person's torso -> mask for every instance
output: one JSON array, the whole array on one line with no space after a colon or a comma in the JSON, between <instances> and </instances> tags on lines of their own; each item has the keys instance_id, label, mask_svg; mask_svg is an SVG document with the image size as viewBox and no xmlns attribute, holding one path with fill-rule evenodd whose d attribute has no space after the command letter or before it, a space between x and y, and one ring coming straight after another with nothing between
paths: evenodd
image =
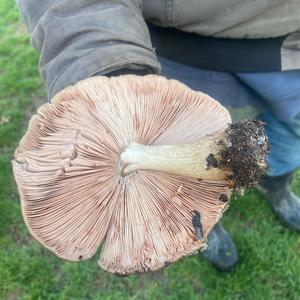
<instances>
[{"instance_id":1,"label":"person's torso","mask_svg":"<svg viewBox=\"0 0 300 300\"><path fill-rule=\"evenodd\" d=\"M203 36L208 36L230 38L265 38L281 36L300 30L300 0L200 0L143 0L143 14L145 19L161 27L172 27L183 31L196 33Z\"/></svg>"}]
</instances>

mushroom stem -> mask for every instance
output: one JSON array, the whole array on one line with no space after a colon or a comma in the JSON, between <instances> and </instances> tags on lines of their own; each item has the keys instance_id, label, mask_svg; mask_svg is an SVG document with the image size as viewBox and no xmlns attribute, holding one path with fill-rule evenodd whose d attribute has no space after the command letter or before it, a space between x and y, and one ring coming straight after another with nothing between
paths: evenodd
<instances>
[{"instance_id":1,"label":"mushroom stem","mask_svg":"<svg viewBox=\"0 0 300 300\"><path fill-rule=\"evenodd\" d=\"M158 146L159 145L148 146L137 144L132 144L121 154L117 168L117 173L123 177L137 170L149 170L158 171L201 179L218 180L229 180L229 185L233 185L236 190L242 190L256 185L261 177L265 175L267 168L267 158L269 150L269 143L264 131L264 123L257 120L247 120L231 125L224 131L205 137L195 144L168 145Z\"/></svg>"},{"instance_id":2,"label":"mushroom stem","mask_svg":"<svg viewBox=\"0 0 300 300\"><path fill-rule=\"evenodd\" d=\"M232 176L232 172L227 167L221 168L218 163L221 159L220 154L222 149L228 145L226 132L222 132L214 135L205 137L198 142L194 144L157 145L150 145L132 144L121 154L118 168L119 172L123 177L137 170L148 170L159 171L179 175L202 179L228 179Z\"/></svg>"}]
</instances>

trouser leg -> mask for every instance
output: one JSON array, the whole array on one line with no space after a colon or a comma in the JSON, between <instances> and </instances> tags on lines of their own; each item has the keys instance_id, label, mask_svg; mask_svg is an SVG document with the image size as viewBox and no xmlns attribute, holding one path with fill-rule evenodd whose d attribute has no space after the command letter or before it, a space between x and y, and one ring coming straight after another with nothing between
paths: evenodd
<instances>
[{"instance_id":1,"label":"trouser leg","mask_svg":"<svg viewBox=\"0 0 300 300\"><path fill-rule=\"evenodd\" d=\"M258 95L263 102L266 109L264 113L261 114L257 117L266 122L266 132L270 140L271 146L271 152L269 156L269 176L278 176L289 173L293 171L300 166L300 71L260 73L240 73L235 75L240 80L254 92Z\"/></svg>"},{"instance_id":2,"label":"trouser leg","mask_svg":"<svg viewBox=\"0 0 300 300\"><path fill-rule=\"evenodd\" d=\"M265 103L267 111L257 117L266 122L266 132L269 138L271 145L271 151L269 157L269 167L268 176L262 180L259 187L270 205L284 223L300 231L300 199L292 192L290 187L293 171L300 166L300 71L291 71L287 72L282 72L237 74L236 76L246 85L259 95Z\"/></svg>"}]
</instances>

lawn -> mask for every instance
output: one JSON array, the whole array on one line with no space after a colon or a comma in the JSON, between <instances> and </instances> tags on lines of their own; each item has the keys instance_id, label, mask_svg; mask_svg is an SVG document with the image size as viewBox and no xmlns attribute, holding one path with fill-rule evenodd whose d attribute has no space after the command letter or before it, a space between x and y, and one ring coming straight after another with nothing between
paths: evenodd
<instances>
[{"instance_id":1,"label":"lawn","mask_svg":"<svg viewBox=\"0 0 300 300\"><path fill-rule=\"evenodd\" d=\"M255 190L247 192L245 196L232 199L230 208L227 212L223 222L235 241L239 251L240 264L232 273L219 273L199 255L186 258L160 272L140 276L118 277L105 272L97 266L98 253L92 260L80 263L64 262L45 249L30 236L22 219L18 195L12 175L11 164L15 147L26 130L29 116L46 97L37 69L38 61L37 53L30 47L25 27L20 20L13 0L1 0L0 7L0 299L53 299L57 300L78 299L189 299L300 299L300 235L282 226L278 218L274 216L262 196ZM300 175L298 174L294 182L295 191L300 195Z\"/></svg>"}]
</instances>

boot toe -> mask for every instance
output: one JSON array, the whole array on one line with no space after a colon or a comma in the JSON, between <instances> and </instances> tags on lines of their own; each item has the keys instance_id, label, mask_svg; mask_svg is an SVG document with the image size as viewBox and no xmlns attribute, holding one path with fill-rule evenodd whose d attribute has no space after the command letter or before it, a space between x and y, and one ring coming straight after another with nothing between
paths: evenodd
<instances>
[{"instance_id":1,"label":"boot toe","mask_svg":"<svg viewBox=\"0 0 300 300\"><path fill-rule=\"evenodd\" d=\"M282 221L291 227L299 231L300 231L300 199L291 191L287 191L280 201L279 201L273 205L271 204L271 205L278 215Z\"/></svg>"},{"instance_id":2,"label":"boot toe","mask_svg":"<svg viewBox=\"0 0 300 300\"><path fill-rule=\"evenodd\" d=\"M279 217L283 223L296 230L300 231L300 198L292 192L290 187L293 173L290 173L275 177L267 176L263 178L258 186L258 188L262 193L271 207L276 213Z\"/></svg>"},{"instance_id":3,"label":"boot toe","mask_svg":"<svg viewBox=\"0 0 300 300\"><path fill-rule=\"evenodd\" d=\"M206 249L202 253L205 259L207 259L214 267L220 271L229 271L233 269L239 261L238 254L237 250L234 243L229 235L226 231L221 224L217 224L214 228L210 233L208 237L208 245Z\"/></svg>"}]
</instances>

